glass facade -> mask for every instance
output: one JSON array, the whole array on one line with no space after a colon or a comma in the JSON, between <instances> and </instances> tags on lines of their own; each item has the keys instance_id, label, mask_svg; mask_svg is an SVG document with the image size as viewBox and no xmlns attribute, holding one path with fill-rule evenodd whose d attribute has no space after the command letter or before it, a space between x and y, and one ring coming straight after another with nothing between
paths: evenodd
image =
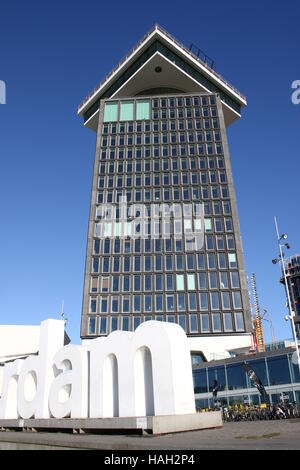
<instances>
[{"instance_id":1,"label":"glass facade","mask_svg":"<svg viewBox=\"0 0 300 470\"><path fill-rule=\"evenodd\" d=\"M286 274L292 309L295 313L294 321L296 333L298 340L300 339L300 255L298 254L291 257L285 261L285 272ZM285 285L283 276L281 279L281 283Z\"/></svg>"},{"instance_id":2,"label":"glass facade","mask_svg":"<svg viewBox=\"0 0 300 470\"><path fill-rule=\"evenodd\" d=\"M289 351L270 355L264 353L264 357L254 358L247 356L242 356L233 360L223 360L213 364L207 363L193 366L194 391L195 391L197 406L203 407L212 406L213 403L212 392L216 380L218 385L218 398L222 403L226 404L244 403L244 401L254 404L259 404L261 399L257 389L247 375L242 365L245 362L253 369L257 376L264 386L268 395L273 403L280 402L280 393L285 392L290 394L290 401L296 401L300 404L300 377L298 365L292 361L293 349Z\"/></svg>"},{"instance_id":3,"label":"glass facade","mask_svg":"<svg viewBox=\"0 0 300 470\"><path fill-rule=\"evenodd\" d=\"M193 95L153 96L149 98L130 98L101 101L101 107L91 208L83 306L81 336L105 335L117 328L132 331L146 319L155 319L160 311L163 320L176 322L190 335L224 334L247 331L247 301L240 287L245 283L243 267L239 265L243 255L237 248L240 244L240 235L231 210L235 203L230 188L232 177L225 146L222 109L216 94ZM162 218L156 217L156 209L163 204L172 208L170 224L162 223ZM204 224L199 220L194 224L188 211L190 207L195 210L197 204L202 207ZM115 224L105 220L104 207L110 205L116 209ZM202 230L203 243L189 244L191 230ZM119 202L125 200L127 208L124 221ZM132 238L132 227L139 237ZM143 223L138 219L143 211ZM177 205L181 210L176 213Z\"/></svg>"}]
</instances>

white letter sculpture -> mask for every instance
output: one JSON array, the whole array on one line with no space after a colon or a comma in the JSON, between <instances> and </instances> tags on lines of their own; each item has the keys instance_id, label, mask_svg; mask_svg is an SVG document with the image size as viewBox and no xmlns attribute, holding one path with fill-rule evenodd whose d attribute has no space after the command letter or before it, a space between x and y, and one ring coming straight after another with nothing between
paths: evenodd
<instances>
[{"instance_id":1,"label":"white letter sculpture","mask_svg":"<svg viewBox=\"0 0 300 470\"><path fill-rule=\"evenodd\" d=\"M195 407L191 360L187 338L182 328L176 324L154 321L149 321L142 324L133 332L115 331L108 336L94 339L86 346L63 345L64 339L64 322L59 320L48 320L41 323L40 348L38 356L33 355L24 360L17 360L4 366L2 391L0 401L0 419L33 418L79 418L134 417L189 414L195 413Z\"/></svg>"},{"instance_id":2,"label":"white letter sculpture","mask_svg":"<svg viewBox=\"0 0 300 470\"><path fill-rule=\"evenodd\" d=\"M118 416L122 417L139 416L186 414L195 412L195 405L190 352L186 335L180 325L156 321L149 321L140 325L134 333L119 331L112 332L107 338L92 339L90 347L90 417L99 417Z\"/></svg>"}]
</instances>

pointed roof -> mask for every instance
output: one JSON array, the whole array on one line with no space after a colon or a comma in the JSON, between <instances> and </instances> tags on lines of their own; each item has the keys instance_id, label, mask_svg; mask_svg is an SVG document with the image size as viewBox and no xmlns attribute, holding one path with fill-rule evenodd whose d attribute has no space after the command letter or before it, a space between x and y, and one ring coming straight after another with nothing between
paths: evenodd
<instances>
[{"instance_id":1,"label":"pointed roof","mask_svg":"<svg viewBox=\"0 0 300 470\"><path fill-rule=\"evenodd\" d=\"M156 24L117 65L84 100L78 107L78 114L84 117L85 125L95 130L99 106L99 102L101 98L135 96L150 88L162 87L170 89L177 89L184 93L193 92L208 92L219 93L223 105L225 120L229 124L240 117L241 108L247 105L246 98L211 67L208 63L178 41L160 26ZM154 74L155 65L163 63L163 74Z\"/></svg>"}]
</instances>

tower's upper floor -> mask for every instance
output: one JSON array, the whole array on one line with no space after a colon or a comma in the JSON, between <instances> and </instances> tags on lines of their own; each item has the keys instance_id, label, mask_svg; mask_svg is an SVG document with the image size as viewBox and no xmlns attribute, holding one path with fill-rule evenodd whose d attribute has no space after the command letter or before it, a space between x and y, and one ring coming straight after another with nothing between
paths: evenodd
<instances>
[{"instance_id":1,"label":"tower's upper floor","mask_svg":"<svg viewBox=\"0 0 300 470\"><path fill-rule=\"evenodd\" d=\"M221 99L226 127L241 116L241 109L247 105L246 98L220 75L213 70L212 65L208 63L183 45L158 25L155 25L138 43L129 53L86 98L78 107L78 114L83 117L85 126L93 130L97 129L98 118L101 98L123 98L156 94L197 93L210 92L219 94Z\"/></svg>"}]
</instances>

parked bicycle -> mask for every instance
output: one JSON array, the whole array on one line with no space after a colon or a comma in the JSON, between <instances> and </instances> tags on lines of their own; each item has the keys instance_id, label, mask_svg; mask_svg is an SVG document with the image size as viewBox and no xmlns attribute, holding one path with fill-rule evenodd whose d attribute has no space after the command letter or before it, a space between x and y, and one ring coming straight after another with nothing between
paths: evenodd
<instances>
[{"instance_id":1,"label":"parked bicycle","mask_svg":"<svg viewBox=\"0 0 300 470\"><path fill-rule=\"evenodd\" d=\"M242 405L240 404L224 406L221 407L224 422L250 421L273 420L287 419L291 419L300 418L300 413L298 407L295 403L289 403L287 404L282 404L270 405L266 404L258 405Z\"/></svg>"}]
</instances>

